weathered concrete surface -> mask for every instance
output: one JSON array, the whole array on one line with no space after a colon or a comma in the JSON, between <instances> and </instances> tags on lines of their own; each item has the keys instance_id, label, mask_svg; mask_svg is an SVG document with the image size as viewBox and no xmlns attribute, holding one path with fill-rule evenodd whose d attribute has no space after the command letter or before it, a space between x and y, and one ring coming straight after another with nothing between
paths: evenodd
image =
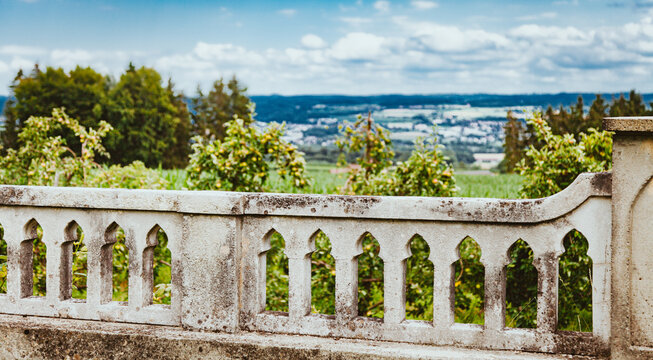
<instances>
[{"instance_id":1,"label":"weathered concrete surface","mask_svg":"<svg viewBox=\"0 0 653 360\"><path fill-rule=\"evenodd\" d=\"M186 214L229 215L270 215L312 217L359 218L403 220L426 220L516 223L535 223L551 220L562 216L578 207L590 197L609 197L611 189L611 173L589 173L580 175L571 185L561 192L547 198L528 200L512 200L477 198L394 197L290 194L267 194L206 191L178 191L37 187L14 186L0 185L0 204L7 205L60 208L129 210L174 212Z\"/></svg>"},{"instance_id":2,"label":"weathered concrete surface","mask_svg":"<svg viewBox=\"0 0 653 360\"><path fill-rule=\"evenodd\" d=\"M238 258L240 231L240 222L234 217L198 215L185 215L184 220L184 236L181 245L182 250L181 267L182 278L181 295L182 299L181 312L182 325L196 329L207 329L232 332L236 330L238 323Z\"/></svg>"},{"instance_id":3,"label":"weathered concrete surface","mask_svg":"<svg viewBox=\"0 0 653 360\"><path fill-rule=\"evenodd\" d=\"M186 359L343 359L416 359L523 360L530 359L534 360L593 359L597 358L504 351L484 351L383 342L331 339L303 336L261 334L257 333L237 334L191 332L172 327L107 323L79 320L47 319L35 317L28 318L0 314L0 359Z\"/></svg>"},{"instance_id":4,"label":"weathered concrete surface","mask_svg":"<svg viewBox=\"0 0 653 360\"><path fill-rule=\"evenodd\" d=\"M604 129L611 131L620 132L636 132L653 133L653 117L649 116L642 116L640 117L611 117L605 118L603 123Z\"/></svg>"},{"instance_id":5,"label":"weathered concrete surface","mask_svg":"<svg viewBox=\"0 0 653 360\"><path fill-rule=\"evenodd\" d=\"M653 359L653 268L652 264L653 232L653 118L609 118L604 121L604 129L616 131L613 147L612 248L612 326L611 347L613 359Z\"/></svg>"}]
</instances>

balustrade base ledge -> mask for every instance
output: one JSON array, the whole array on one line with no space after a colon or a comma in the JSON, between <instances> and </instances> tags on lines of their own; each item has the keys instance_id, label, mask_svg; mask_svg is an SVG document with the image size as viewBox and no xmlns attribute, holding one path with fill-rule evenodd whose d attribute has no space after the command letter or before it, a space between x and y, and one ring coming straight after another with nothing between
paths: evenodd
<instances>
[{"instance_id":1,"label":"balustrade base ledge","mask_svg":"<svg viewBox=\"0 0 653 360\"><path fill-rule=\"evenodd\" d=\"M166 359L340 359L503 359L511 360L524 359L599 359L592 357L531 353L508 351L492 351L374 341L323 338L309 336L272 334L244 332L234 334L190 331L176 327L133 324L110 323L93 321L7 315L0 315L0 359L28 358L33 359L145 359L149 358Z\"/></svg>"}]
</instances>

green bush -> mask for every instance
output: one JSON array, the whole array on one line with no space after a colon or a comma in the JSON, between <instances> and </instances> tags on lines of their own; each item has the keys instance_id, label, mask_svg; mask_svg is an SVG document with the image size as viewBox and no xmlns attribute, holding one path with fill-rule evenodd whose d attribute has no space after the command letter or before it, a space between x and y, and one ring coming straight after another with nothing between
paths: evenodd
<instances>
[{"instance_id":1,"label":"green bush","mask_svg":"<svg viewBox=\"0 0 653 360\"><path fill-rule=\"evenodd\" d=\"M91 187L108 188L148 189L167 189L170 183L163 177L159 171L147 168L141 161L135 161L131 164L126 166L117 165L105 166L94 174L89 183Z\"/></svg>"},{"instance_id":2,"label":"green bush","mask_svg":"<svg viewBox=\"0 0 653 360\"><path fill-rule=\"evenodd\" d=\"M550 126L542 118L541 113L535 113L528 123L534 128L538 141L542 143L541 147L530 146L526 152L525 157L517 166L517 170L526 179L520 193L525 198L536 198L549 196L559 192L573 182L578 175L584 172L597 172L606 171L611 168L612 140L610 132L591 129L586 133L579 133L580 142L576 140L572 134L554 135Z\"/></svg>"},{"instance_id":3,"label":"green bush","mask_svg":"<svg viewBox=\"0 0 653 360\"><path fill-rule=\"evenodd\" d=\"M296 147L282 139L285 127L274 124L261 131L252 126L246 126L242 119L236 118L226 124L226 133L225 138L206 143L201 137L195 137L189 164L187 168L187 178L186 183L189 189L196 190L217 190L255 192L262 191L269 174L270 162L278 169L278 173L282 178L290 177L295 187L300 188L307 186L309 182L305 174L305 163L302 152L297 151Z\"/></svg>"},{"instance_id":4,"label":"green bush","mask_svg":"<svg viewBox=\"0 0 653 360\"><path fill-rule=\"evenodd\" d=\"M107 155L101 141L112 128L107 122L100 122L100 126L97 130L83 127L74 119L68 117L63 109L54 109L51 117L30 117L18 135L19 150L8 149L6 155L0 159L0 181L4 184L27 185L82 186L88 185L88 181L91 170L99 166L95 162L95 154ZM52 136L53 132L64 128L72 130L81 143L81 152L79 156L66 146L66 142L61 136Z\"/></svg>"}]
</instances>

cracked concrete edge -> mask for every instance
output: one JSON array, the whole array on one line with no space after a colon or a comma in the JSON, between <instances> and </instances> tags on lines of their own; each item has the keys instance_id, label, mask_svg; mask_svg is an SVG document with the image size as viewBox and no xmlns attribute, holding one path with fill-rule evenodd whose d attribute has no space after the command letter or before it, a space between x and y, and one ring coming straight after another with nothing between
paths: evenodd
<instances>
[{"instance_id":1,"label":"cracked concrete edge","mask_svg":"<svg viewBox=\"0 0 653 360\"><path fill-rule=\"evenodd\" d=\"M40 359L114 359L142 359L146 358L169 359L339 359L444 359L534 360L595 359L591 357L503 351L492 351L373 341L323 338L307 336L254 333L249 332L233 334L189 331L176 327L96 322L92 321L0 315L0 359L17 359L21 358Z\"/></svg>"}]
</instances>

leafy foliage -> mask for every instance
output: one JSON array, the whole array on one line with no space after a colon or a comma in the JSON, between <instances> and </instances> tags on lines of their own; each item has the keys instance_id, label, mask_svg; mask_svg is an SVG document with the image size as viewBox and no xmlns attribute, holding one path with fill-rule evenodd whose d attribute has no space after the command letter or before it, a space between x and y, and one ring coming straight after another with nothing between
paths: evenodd
<instances>
[{"instance_id":1,"label":"leafy foliage","mask_svg":"<svg viewBox=\"0 0 653 360\"><path fill-rule=\"evenodd\" d=\"M178 125L182 120L178 115L179 108L174 106L169 92L162 85L162 80L160 76L154 69L143 67L136 69L131 63L127 70L122 74L118 83L109 90L108 97L109 101L108 110L108 121L117 130L112 132L107 141L107 147L114 163L130 163L137 160L143 161L149 167L161 165L167 168L170 164L164 156L167 152L168 148L175 145L178 140L174 135Z\"/></svg>"},{"instance_id":2,"label":"leafy foliage","mask_svg":"<svg viewBox=\"0 0 653 360\"><path fill-rule=\"evenodd\" d=\"M231 121L236 117L242 119L246 122L254 117L254 109L245 93L247 89L241 86L234 75L227 83L221 78L213 83L212 89L205 95L199 88L197 97L192 100L193 110L192 116L193 122L193 134L201 136L210 140L210 141L223 139L226 134L227 128L226 124Z\"/></svg>"},{"instance_id":3,"label":"leafy foliage","mask_svg":"<svg viewBox=\"0 0 653 360\"><path fill-rule=\"evenodd\" d=\"M541 114L535 113L533 118L528 120L535 130L537 138L544 145L539 149L532 146L526 151L525 157L517 167L521 175L525 177L525 181L521 191L522 196L528 198L544 197L555 194L569 185L581 172L594 172L607 171L611 166L612 140L610 132L589 129L589 133L580 133L578 142L572 134L555 135L546 121L542 119Z\"/></svg>"},{"instance_id":4,"label":"leafy foliage","mask_svg":"<svg viewBox=\"0 0 653 360\"><path fill-rule=\"evenodd\" d=\"M451 196L457 191L453 174L453 170L440 151L435 134L426 141L418 138L415 148L406 162L401 162L391 168L394 155L388 131L384 129L373 121L370 113L366 119L359 116L358 121L353 124L347 124L343 127L342 136L336 143L341 150L348 153L363 153L357 160L358 167L351 167L351 172L346 184L342 191L347 194L370 195L419 196Z\"/></svg>"},{"instance_id":5,"label":"leafy foliage","mask_svg":"<svg viewBox=\"0 0 653 360\"><path fill-rule=\"evenodd\" d=\"M6 122L2 134L2 143L5 148L16 148L18 144L18 134L31 116L42 117L50 115L53 108L66 108L69 115L74 118L81 119L81 125L87 127L99 127L106 110L106 92L110 84L109 78L97 73L91 67L83 68L78 66L67 74L63 69L48 67L42 72L37 64L29 75L25 75L21 69L10 87L13 97L5 107ZM78 155L80 153L77 138L72 132L61 129L55 134L61 136Z\"/></svg>"},{"instance_id":6,"label":"leafy foliage","mask_svg":"<svg viewBox=\"0 0 653 360\"><path fill-rule=\"evenodd\" d=\"M166 189L169 184L167 180L162 177L159 171L145 167L145 164L139 161L136 161L131 164L126 166L117 165L105 166L95 172L93 177L89 180L89 185L93 187L106 188L150 189Z\"/></svg>"},{"instance_id":7,"label":"leafy foliage","mask_svg":"<svg viewBox=\"0 0 653 360\"><path fill-rule=\"evenodd\" d=\"M454 280L455 294L455 321L462 323L484 324L484 266L480 263L481 251L480 246L472 238L466 237L459 245L458 249L460 257L454 266L455 276Z\"/></svg>"},{"instance_id":8,"label":"leafy foliage","mask_svg":"<svg viewBox=\"0 0 653 360\"><path fill-rule=\"evenodd\" d=\"M275 232L270 235L270 242L271 248L266 255L266 310L271 311L281 311L288 312L288 259L284 252L285 246L285 241L279 233Z\"/></svg>"},{"instance_id":9,"label":"leafy foliage","mask_svg":"<svg viewBox=\"0 0 653 360\"><path fill-rule=\"evenodd\" d=\"M506 297L506 327L531 328L536 328L537 312L537 294L538 274L533 264L534 255L532 250L528 244L520 238L510 247L509 254L511 261L507 268Z\"/></svg>"},{"instance_id":10,"label":"leafy foliage","mask_svg":"<svg viewBox=\"0 0 653 360\"><path fill-rule=\"evenodd\" d=\"M606 103L605 99L598 93L586 114L584 110L585 106L582 96L578 96L576 104L572 104L567 108L561 105L557 110L550 105L540 117L549 124L551 133L557 135L570 135L580 142L582 133L588 134L592 128L600 132L602 128L602 121L605 116L644 116L653 115L653 102L647 107L641 95L631 89L627 99L622 93L617 99L613 98L610 104ZM545 143L538 139L538 130L529 125L525 126L508 111L508 120L504 128L504 152L506 156L503 165L502 171L512 172L516 170L517 165L525 155L527 148L533 146L539 149Z\"/></svg>"},{"instance_id":11,"label":"leafy foliage","mask_svg":"<svg viewBox=\"0 0 653 360\"><path fill-rule=\"evenodd\" d=\"M415 236L410 243L411 256L406 260L407 270L407 281L406 296L408 300L406 306L406 317L409 319L433 320L433 290L434 270L433 263L428 259L430 250L425 240L419 236Z\"/></svg>"},{"instance_id":12,"label":"leafy foliage","mask_svg":"<svg viewBox=\"0 0 653 360\"><path fill-rule=\"evenodd\" d=\"M517 167L525 179L520 192L523 197L530 198L550 196L567 187L580 173L606 171L611 168L612 142L611 133L590 128L587 133L578 133L578 139L571 134L555 135L550 126L537 112L529 121L536 134L538 141L543 145L538 149L532 145L526 152L525 157ZM560 289L559 296L559 328L567 330L592 331L591 312L591 295L592 261L587 255L587 241L579 232L572 232L564 237L565 253L560 257L559 274ZM520 277L508 277L508 289L513 288L516 294L531 294L537 289L527 284L536 282L537 276L535 269L522 267ZM519 308L517 324L533 326L536 316L536 310L530 301L528 307ZM523 263L527 257L526 250L521 244L516 244L517 257L512 259ZM513 318L518 314L513 311ZM528 283L523 279L531 279Z\"/></svg>"},{"instance_id":13,"label":"leafy foliage","mask_svg":"<svg viewBox=\"0 0 653 360\"><path fill-rule=\"evenodd\" d=\"M311 280L312 298L311 296L313 313L330 314L335 314L335 259L330 255L331 251L331 244L327 236L321 230L315 237L316 250L311 254L312 274Z\"/></svg>"},{"instance_id":14,"label":"leafy foliage","mask_svg":"<svg viewBox=\"0 0 653 360\"><path fill-rule=\"evenodd\" d=\"M53 109L51 117L30 117L18 136L19 150L9 149L6 156L0 158L0 181L5 184L34 185L86 186L90 169L98 166L94 161L96 153L105 156L106 152L101 142L102 138L113 128L105 122L101 122L98 129L87 129L71 118L61 109ZM63 128L72 131L81 143L81 152L79 156L67 147L64 139L60 136L51 136L53 132Z\"/></svg>"},{"instance_id":15,"label":"leafy foliage","mask_svg":"<svg viewBox=\"0 0 653 360\"><path fill-rule=\"evenodd\" d=\"M164 88L159 74L153 69L142 67L138 70L131 64L117 83L89 68L78 67L67 73L61 68L48 68L42 72L37 65L29 76L20 70L11 86L12 96L4 108L6 122L0 138L5 149L16 149L19 145L18 133L22 131L28 119L33 116L40 117L49 116L53 108L66 108L68 114L79 121L81 126L99 129L102 119L106 119L116 130L109 135L106 144L112 162L124 164L139 160L150 166L162 165L168 167L185 165L189 150L190 116L182 95L175 92L171 82ZM52 134L61 136L73 153L81 154L81 144L78 137L64 126Z\"/></svg>"},{"instance_id":16,"label":"leafy foliage","mask_svg":"<svg viewBox=\"0 0 653 360\"><path fill-rule=\"evenodd\" d=\"M244 120L237 118L226 124L227 129L225 138L206 143L201 137L195 137L189 164L187 168L187 185L189 189L200 190L213 190L246 191L251 192L262 191L269 174L270 163L273 163L281 177L291 177L295 187L301 188L307 186L309 181L305 174L305 162L301 152L297 151L296 147L282 139L284 132L284 127L274 124L262 131L252 126L247 126Z\"/></svg>"}]
</instances>

